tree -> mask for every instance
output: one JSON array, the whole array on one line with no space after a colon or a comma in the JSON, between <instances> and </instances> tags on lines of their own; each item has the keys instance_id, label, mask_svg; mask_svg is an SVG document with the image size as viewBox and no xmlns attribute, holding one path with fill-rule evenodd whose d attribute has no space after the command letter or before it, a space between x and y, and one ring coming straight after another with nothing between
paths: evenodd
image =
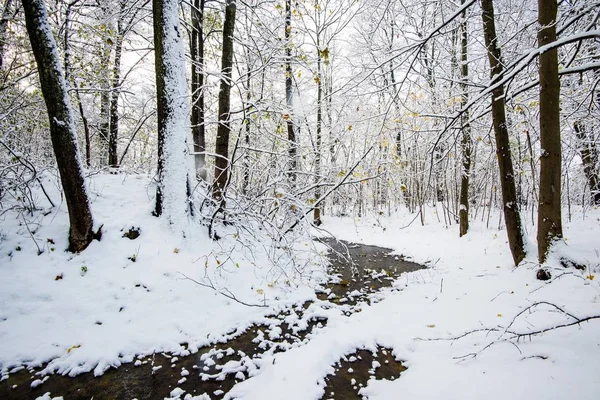
<instances>
[{"instance_id":1,"label":"tree","mask_svg":"<svg viewBox=\"0 0 600 400\"><path fill-rule=\"evenodd\" d=\"M225 202L225 192L229 179L229 141L231 129L230 110L230 97L232 82L232 71L234 47L233 46L233 37L235 28L236 8L236 0L227 0L225 7L225 17L223 25L223 41L221 63L220 89L218 99L218 115L219 119L217 131L216 146L215 151L216 155L214 175L213 193L213 197L218 203L219 208L224 208Z\"/></svg>"},{"instance_id":2,"label":"tree","mask_svg":"<svg viewBox=\"0 0 600 400\"><path fill-rule=\"evenodd\" d=\"M495 135L496 149L502 193L502 204L509 243L515 265L519 264L525 257L525 252L519 202L517 200L512 161L506 117L504 85L500 82L503 76L503 68L501 54L498 46L495 24L493 0L482 0L482 14L485 42L488 52L488 58L490 66L490 76L492 80L492 116Z\"/></svg>"},{"instance_id":3,"label":"tree","mask_svg":"<svg viewBox=\"0 0 600 400\"><path fill-rule=\"evenodd\" d=\"M291 20L292 13L291 6L291 0L286 0L285 7L285 62L285 74L286 104L288 111L286 123L287 127L287 138L289 142L289 168L288 173L291 186L295 185L296 179L297 159L297 150L296 137L293 114L293 83L292 60L292 52L291 33L292 29Z\"/></svg>"},{"instance_id":4,"label":"tree","mask_svg":"<svg viewBox=\"0 0 600 400\"><path fill-rule=\"evenodd\" d=\"M70 227L69 236L69 250L75 252L84 250L94 238L93 230L93 220L85 185L78 147L73 114L68 98L67 83L64 78L63 68L59 58L56 44L51 29L43 0L23 0L27 30L38 69L38 73L49 119L51 138L69 214Z\"/></svg>"},{"instance_id":5,"label":"tree","mask_svg":"<svg viewBox=\"0 0 600 400\"><path fill-rule=\"evenodd\" d=\"M538 256L540 263L544 262L553 241L562 238L561 197L561 166L562 162L560 130L560 84L558 72L558 51L555 47L547 51L540 50L539 61L540 96L540 143L541 147L538 218L538 231L537 235L538 247ZM556 41L556 30L557 0L538 0L538 21L540 28L538 34L538 47L540 48Z\"/></svg>"},{"instance_id":6,"label":"tree","mask_svg":"<svg viewBox=\"0 0 600 400\"><path fill-rule=\"evenodd\" d=\"M189 179L188 168L188 155L187 140L189 133L187 125L187 86L185 74L184 52L179 30L178 0L153 0L153 18L155 49L155 62L157 101L158 139L158 179L155 209L154 213L157 217L162 215L172 224L180 228L184 226L188 204Z\"/></svg>"},{"instance_id":7,"label":"tree","mask_svg":"<svg viewBox=\"0 0 600 400\"><path fill-rule=\"evenodd\" d=\"M461 115L462 129L462 140L461 144L463 155L459 204L459 235L462 236L468 232L469 226L469 183L471 164L472 143L469 111L467 110ZM469 73L468 70L468 48L467 25L467 11L463 10L459 26L460 32L460 45L461 53L460 66L461 78L462 104L468 104L468 91L467 82ZM464 5L464 0L460 1Z\"/></svg>"},{"instance_id":8,"label":"tree","mask_svg":"<svg viewBox=\"0 0 600 400\"><path fill-rule=\"evenodd\" d=\"M205 0L195 0L191 8L191 30L190 47L191 69L191 84L192 100L191 123L192 132L194 147L194 152L196 175L202 179L206 179L205 161L207 156L205 155L206 147L204 115L204 60L204 10Z\"/></svg>"}]
</instances>

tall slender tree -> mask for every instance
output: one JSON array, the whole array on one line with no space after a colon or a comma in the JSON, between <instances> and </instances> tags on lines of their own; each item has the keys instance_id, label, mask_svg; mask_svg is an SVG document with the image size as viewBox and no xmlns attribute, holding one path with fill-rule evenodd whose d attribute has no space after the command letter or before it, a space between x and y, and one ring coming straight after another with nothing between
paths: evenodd
<instances>
[{"instance_id":1,"label":"tall slender tree","mask_svg":"<svg viewBox=\"0 0 600 400\"><path fill-rule=\"evenodd\" d=\"M223 208L225 204L224 193L229 180L229 141L231 129L230 108L230 97L232 82L232 76L233 54L234 50L233 41L233 37L235 28L236 8L236 0L227 0L225 7L225 17L223 25L223 40L221 64L221 72L218 113L219 119L216 142L216 154L213 189L213 198L219 203L219 207Z\"/></svg>"},{"instance_id":2,"label":"tall slender tree","mask_svg":"<svg viewBox=\"0 0 600 400\"><path fill-rule=\"evenodd\" d=\"M296 133L295 130L293 112L293 83L292 60L292 51L291 34L292 30L291 19L292 15L291 0L286 0L285 11L285 70L286 78L285 78L287 117L286 121L287 129L287 137L289 144L289 148L288 152L289 156L288 176L292 187L296 182L297 155Z\"/></svg>"},{"instance_id":3,"label":"tall slender tree","mask_svg":"<svg viewBox=\"0 0 600 400\"><path fill-rule=\"evenodd\" d=\"M57 46L51 30L45 5L43 0L23 0L27 30L36 62L43 96L45 101L49 119L51 138L69 214L70 225L69 238L69 250L75 252L84 250L93 239L93 218L86 190L78 147L74 117L69 101L66 82L61 61L58 56Z\"/></svg>"},{"instance_id":4,"label":"tall slender tree","mask_svg":"<svg viewBox=\"0 0 600 400\"><path fill-rule=\"evenodd\" d=\"M562 237L561 196L561 161L560 112L559 100L560 96L560 84L558 72L558 50L554 48L549 50L542 50L539 60L540 96L540 142L541 148L540 167L538 219L538 231L537 235L538 247L538 256L540 263L544 262L553 241ZM556 30L557 0L538 0L538 21L539 25L538 38L538 47L542 48L556 40Z\"/></svg>"},{"instance_id":5,"label":"tall slender tree","mask_svg":"<svg viewBox=\"0 0 600 400\"><path fill-rule=\"evenodd\" d=\"M502 202L509 245L516 266L525 258L525 252L519 202L517 200L515 183L506 117L504 84L499 83L503 76L503 68L501 54L496 33L493 0L482 0L482 14L485 43L487 49L490 68L491 85L495 86L492 92L492 116L495 135L497 158L498 162L502 196Z\"/></svg>"},{"instance_id":6,"label":"tall slender tree","mask_svg":"<svg viewBox=\"0 0 600 400\"><path fill-rule=\"evenodd\" d=\"M459 203L459 233L461 237L468 232L469 226L469 188L471 168L471 164L472 142L469 110L465 110L461 117L462 140L461 145L463 154L462 157L462 164L460 194ZM459 26L460 32L460 47L461 51L460 66L461 79L460 83L462 100L462 104L468 104L468 43L467 20L467 10L463 10ZM464 5L464 0L460 2Z\"/></svg>"},{"instance_id":7,"label":"tall slender tree","mask_svg":"<svg viewBox=\"0 0 600 400\"><path fill-rule=\"evenodd\" d=\"M206 157L205 153L206 147L204 116L204 41L204 12L205 0L195 0L191 6L191 30L190 47L191 69L191 84L192 100L191 123L193 141L196 175L202 179L206 179L205 161Z\"/></svg>"}]
</instances>

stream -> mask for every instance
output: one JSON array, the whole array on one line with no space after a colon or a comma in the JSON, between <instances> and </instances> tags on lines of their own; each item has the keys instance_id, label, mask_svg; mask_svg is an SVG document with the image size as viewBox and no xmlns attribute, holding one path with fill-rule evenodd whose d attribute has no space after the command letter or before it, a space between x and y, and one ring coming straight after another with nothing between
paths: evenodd
<instances>
[{"instance_id":1,"label":"stream","mask_svg":"<svg viewBox=\"0 0 600 400\"><path fill-rule=\"evenodd\" d=\"M135 362L109 369L101 376L95 377L93 372L81 374L73 378L55 374L42 378L35 373L43 368L24 368L18 371L13 369L8 378L0 383L0 399L35 399L49 391L52 397L63 396L65 400L118 400L133 399L144 400L165 399L176 387L194 396L206 393L213 399L221 399L235 384L249 377L249 372L258 369L254 361L267 354L274 354L306 343L314 330L323 328L327 324L327 319L311 319L305 326L289 325L284 319L293 313L301 317L311 303L295 305L285 312L271 317L275 323L269 326L256 325L228 341L201 348L198 352L184 357L161 353L138 357ZM327 239L318 239L331 249L328 255L331 265L332 281L317 290L320 302L330 302L332 307L343 307L345 315L360 312L360 304L378 301L377 292L388 286L404 272L412 272L425 267L391 254L391 249ZM406 368L392 356L392 349L378 348L376 353L358 348L355 353L344 357L334 366L336 375L327 375L324 399L349 400L362 398L357 392L371 379L397 379ZM39 379L46 379L41 385L32 388L30 383ZM273 329L281 330L279 334L271 335ZM350 377L347 371L351 365L353 372Z\"/></svg>"}]
</instances>

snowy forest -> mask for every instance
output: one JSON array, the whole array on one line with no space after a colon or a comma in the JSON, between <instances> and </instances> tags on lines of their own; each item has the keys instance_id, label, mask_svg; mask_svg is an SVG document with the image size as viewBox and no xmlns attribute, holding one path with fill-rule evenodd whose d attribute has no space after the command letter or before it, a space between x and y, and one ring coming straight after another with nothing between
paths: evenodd
<instances>
[{"instance_id":1,"label":"snowy forest","mask_svg":"<svg viewBox=\"0 0 600 400\"><path fill-rule=\"evenodd\" d=\"M440 399L597 399L600 385L600 261L600 1L585 0L0 0L0 399Z\"/></svg>"}]
</instances>

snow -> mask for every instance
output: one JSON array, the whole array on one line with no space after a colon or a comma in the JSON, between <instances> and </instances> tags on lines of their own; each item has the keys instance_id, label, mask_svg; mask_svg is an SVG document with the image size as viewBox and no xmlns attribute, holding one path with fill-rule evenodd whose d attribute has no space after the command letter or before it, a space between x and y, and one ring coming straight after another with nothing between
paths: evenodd
<instances>
[{"instance_id":1,"label":"snow","mask_svg":"<svg viewBox=\"0 0 600 400\"><path fill-rule=\"evenodd\" d=\"M170 364L177 365L178 358L210 343L224 342L257 322L267 327L257 332L258 344L282 335L280 323L268 317L289 306L313 300L300 318L293 310L284 321L302 329L312 317L328 320L303 341L280 352L267 351L261 359L252 359L238 351L242 361L225 363L220 374L229 373L239 381L224 398L255 399L319 399L324 393L326 375L334 372L334 364L345 356L352 360L357 349L388 348L407 368L396 381L370 379L360 393L370 399L416 398L421 399L595 399L600 389L600 319L516 340L505 330L525 333L574 321L554 306L580 318L600 314L600 209L573 214L573 220L564 226L565 242L556 246L546 265L553 279L543 282L536 279L535 229L524 220L529 257L517 268L513 267L505 232L474 219L468 234L459 239L457 225L446 227L436 219L433 208L426 209L424 227L405 211L388 218L354 220L324 217L324 227L341 239L395 249L393 258L408 258L429 268L401 275L391 286L374 295L355 314L344 313L345 304L328 307L316 299L313 288L323 277L316 250L295 253L307 268L295 277L269 263L268 238L257 236L242 246L233 231L223 231L223 239L217 242L208 239L205 226L190 227L187 239L173 233L168 221L151 217L153 187L148 176L94 175L88 183L97 221L104 224L102 240L78 255L62 251L67 247L68 221L65 206L26 217L35 232L34 237L44 251L40 256L19 215L5 212L0 227L0 373L4 378L21 366L46 366L36 378L41 381L51 372L73 375L89 370L101 375L106 369L129 361L141 366L140 356L161 352L173 352ZM237 350L231 348L203 353L201 366L191 372L180 368L181 381L208 377L209 366L224 355L233 355ZM169 393L172 399L208 399L216 393L193 396L178 388ZM561 256L591 267L583 272L559 265ZM247 307L216 292L227 287L239 300L268 307ZM141 236L133 241L121 236L131 227L140 227ZM194 283L182 275L207 283L212 282L217 291ZM290 286L275 277L284 272L290 279ZM308 241L299 243L299 249L310 247ZM539 305L523 313L534 302ZM500 210L491 217L500 218ZM136 261L127 258L136 253Z\"/></svg>"},{"instance_id":2,"label":"snow","mask_svg":"<svg viewBox=\"0 0 600 400\"><path fill-rule=\"evenodd\" d=\"M400 254L412 256L413 261L429 264L429 269L402 275L393 285L400 291L385 290L382 302L363 307L361 312L349 316L331 313L326 327L317 332L306 345L276 354L265 360L258 376L235 385L228 398L253 399L275 398L298 399L319 399L324 393L324 377L333 371L332 364L359 348L374 349L376 345L392 348L394 356L409 368L396 381L372 380L359 392L370 399L395 399L399 397L427 399L506 399L559 399L570 398L595 399L600 388L596 372L600 365L600 319L572 327L551 331L511 344L501 332L480 332L455 340L448 340L475 329L507 327L518 313L534 302L548 301L579 317L600 314L600 288L597 280L586 279L586 275L600 273L599 212L595 211L585 219L575 219L565 227L566 244L557 249L548 264L556 278L545 283L535 279L535 248L529 248L529 256L520 267L514 269L504 230L486 229L480 221L472 221L472 230L464 237L459 239L457 226L447 228L436 222L421 226L415 225L402 229L415 216L407 215L380 221L367 220L356 222L349 219L324 219L327 230L342 239L393 248ZM517 318L511 327L521 333L572 321L551 307L541 307ZM575 260L588 263L594 270L584 273L565 269L558 264L558 255L568 255ZM536 232L529 226L530 244Z\"/></svg>"},{"instance_id":3,"label":"snow","mask_svg":"<svg viewBox=\"0 0 600 400\"><path fill-rule=\"evenodd\" d=\"M178 1L163 1L164 25L163 51L165 108L171 112L166 115L164 123L163 169L160 181L162 186L163 204L163 215L175 228L185 233L188 229L187 208L187 177L194 176L193 158L189 154L188 144L190 140L190 134L188 115L190 107L185 73L186 67L183 44L180 35Z\"/></svg>"},{"instance_id":4,"label":"snow","mask_svg":"<svg viewBox=\"0 0 600 400\"><path fill-rule=\"evenodd\" d=\"M265 317L287 306L316 298L312 286L324 278L319 258L306 251L287 270L274 268L266 252L275 251L262 242L251 242L255 248L251 254L242 250L249 244L240 237L234 240L234 232L222 231L223 239L215 243L207 237L206 227L199 225L185 238L173 233L167 220L152 217L154 187L149 176L99 175L92 176L88 184L97 222L104 224L102 240L92 242L88 249L79 254L66 253L69 224L65 205L25 217L43 253L38 257L37 248L23 223L23 216L10 211L3 214L0 228L0 376L7 376L12 367L46 365L39 375L55 372L72 376L93 370L96 375L102 375L108 368L135 361L136 356L162 352L189 355L205 345L241 334L248 327L265 321ZM241 301L264 304L265 299L267 307L247 307L218 293L225 286ZM131 226L141 228L141 235L133 241L122 236ZM52 183L45 186L53 199L61 198ZM187 279L183 275L201 282L211 282L216 290L201 286ZM279 274L287 275L295 282L276 281ZM40 205L47 205L44 195L37 193ZM294 267L305 274L294 279ZM81 275L83 266L88 271Z\"/></svg>"}]
</instances>

